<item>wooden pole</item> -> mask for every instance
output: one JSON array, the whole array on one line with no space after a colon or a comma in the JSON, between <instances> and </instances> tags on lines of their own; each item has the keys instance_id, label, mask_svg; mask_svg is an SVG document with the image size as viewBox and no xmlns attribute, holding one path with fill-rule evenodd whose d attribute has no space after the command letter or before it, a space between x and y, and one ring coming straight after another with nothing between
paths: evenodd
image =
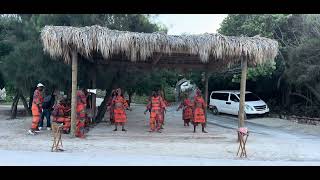
<instances>
[{"instance_id":1,"label":"wooden pole","mask_svg":"<svg viewBox=\"0 0 320 180\"><path fill-rule=\"evenodd\" d=\"M77 79L78 65L77 54L74 50L72 53L72 85L71 102L71 133L74 137L75 136L76 128L76 114L77 96Z\"/></svg>"},{"instance_id":2,"label":"wooden pole","mask_svg":"<svg viewBox=\"0 0 320 180\"><path fill-rule=\"evenodd\" d=\"M245 58L243 58L241 62L241 66L242 70L241 74L240 89L240 99L239 114L238 119L239 117L239 125L238 123L239 128L242 127L244 127L244 119L245 113L244 115L245 97L246 85L247 67L247 59Z\"/></svg>"},{"instance_id":3,"label":"wooden pole","mask_svg":"<svg viewBox=\"0 0 320 180\"><path fill-rule=\"evenodd\" d=\"M96 108L96 94L92 94L92 107L93 119L95 122ZM92 87L90 88L95 89L96 89L96 67L94 64L93 69L93 71L91 75L92 77Z\"/></svg>"},{"instance_id":4,"label":"wooden pole","mask_svg":"<svg viewBox=\"0 0 320 180\"><path fill-rule=\"evenodd\" d=\"M208 69L205 73L205 102L207 106L208 103ZM206 120L207 122L207 107L205 110L205 114Z\"/></svg>"}]
</instances>

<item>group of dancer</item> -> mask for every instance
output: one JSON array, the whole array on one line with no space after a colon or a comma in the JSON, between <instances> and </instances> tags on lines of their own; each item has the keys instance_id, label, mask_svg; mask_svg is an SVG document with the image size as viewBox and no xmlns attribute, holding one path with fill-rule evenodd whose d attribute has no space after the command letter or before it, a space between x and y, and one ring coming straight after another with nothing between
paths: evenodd
<instances>
[{"instance_id":1,"label":"group of dancer","mask_svg":"<svg viewBox=\"0 0 320 180\"><path fill-rule=\"evenodd\" d=\"M194 134L196 131L196 127L200 124L201 124L203 133L207 133L207 131L205 131L206 121L205 111L207 107L207 105L201 94L201 92L198 88L193 102L190 100L187 94L184 95L184 99L181 103L177 110L178 112L179 110L179 109L183 108L183 114L182 118L184 121L184 126L189 126L190 121L193 125L194 129Z\"/></svg>"},{"instance_id":2,"label":"group of dancer","mask_svg":"<svg viewBox=\"0 0 320 180\"><path fill-rule=\"evenodd\" d=\"M183 118L185 127L189 126L190 121L194 127L194 132L196 132L196 128L200 123L202 126L202 132L205 133L206 118L205 114L206 104L201 94L201 91L198 89L192 102L186 94L183 100L177 110L183 109ZM149 122L150 128L149 132L159 132L160 134L164 126L166 109L169 105L161 91L153 91L151 97L148 98L148 101L144 115L149 111L150 115ZM115 127L114 131L118 131L118 126L122 127L121 131L126 131L125 126L127 119L126 110L132 110L130 107L130 103L125 98L120 88L119 88L112 91L111 95L107 103L107 109L110 113L110 121ZM90 123L86 110L89 94L86 89L77 90L76 119L76 128L75 133L76 137L83 138L85 137L85 131ZM71 121L71 103L66 98L62 98L53 108L52 114L53 122L63 124L63 133L70 133ZM44 86L40 83L34 93L32 107L32 116L33 114L32 126L29 133L34 135L39 130L38 126L42 109L43 98L42 91Z\"/></svg>"},{"instance_id":3,"label":"group of dancer","mask_svg":"<svg viewBox=\"0 0 320 180\"><path fill-rule=\"evenodd\" d=\"M88 98L89 94L86 89L81 89L83 90L78 90L76 94L77 98L76 107L76 123L75 136L81 138L85 138L85 133L88 128L90 124L90 119L87 112ZM71 102L66 97L62 97L59 102L54 105L51 114L53 123L63 124L63 133L67 134L70 133L71 123ZM39 124L40 119L43 109L43 104L44 100L42 92L43 92L44 86L43 84L39 83L35 91L33 96L32 107L32 122L31 129L27 132L32 135L36 135L39 131L40 133Z\"/></svg>"},{"instance_id":4,"label":"group of dancer","mask_svg":"<svg viewBox=\"0 0 320 180\"><path fill-rule=\"evenodd\" d=\"M183 113L184 127L189 126L190 121L192 123L194 128L193 132L196 133L196 127L201 124L203 133L208 133L205 130L206 120L205 111L207 106L203 98L199 89L197 88L196 95L193 102L189 99L188 95L185 95L184 99L176 111L179 111L179 109L183 109ZM164 124L166 109L168 107L168 103L165 99L161 91L153 91L151 96L148 101L144 115L149 111L150 115L149 122L150 129L149 132L157 132L161 133L163 128ZM113 90L107 104L107 109L110 113L110 122L115 125L114 131L118 131L118 126L122 126L122 131L126 131L125 126L127 120L126 109L131 111L127 99L126 101L119 87L119 89Z\"/></svg>"}]
</instances>

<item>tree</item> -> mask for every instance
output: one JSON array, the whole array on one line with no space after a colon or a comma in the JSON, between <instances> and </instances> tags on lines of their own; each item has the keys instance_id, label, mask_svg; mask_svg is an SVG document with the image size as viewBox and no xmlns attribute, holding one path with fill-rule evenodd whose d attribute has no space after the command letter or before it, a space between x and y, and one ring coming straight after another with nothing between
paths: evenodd
<instances>
[{"instance_id":1,"label":"tree","mask_svg":"<svg viewBox=\"0 0 320 180\"><path fill-rule=\"evenodd\" d=\"M318 44L317 40L319 37L320 28L319 24L320 20L319 15L284 14L268 15L263 14L259 15L234 14L227 17L222 24L219 32L225 35L245 35L252 36L259 35L276 39L279 43L279 55L276 59L276 64L263 65L256 68L249 68L248 73L248 86L259 92L264 96L273 98L287 108L293 107L293 103L300 103L305 100L309 105L311 96L318 99L318 71L317 72L318 65L315 60L318 55ZM233 80L235 82L239 81L239 76L235 73ZM296 111L291 108L291 113Z\"/></svg>"},{"instance_id":2,"label":"tree","mask_svg":"<svg viewBox=\"0 0 320 180\"><path fill-rule=\"evenodd\" d=\"M30 109L34 87L39 81L45 83L48 89L52 89L56 87L60 89L69 91L70 86L66 86L66 84L71 84L70 75L71 71L69 66L62 63L52 61L50 57L43 53L42 46L39 37L41 28L47 25L85 26L99 24L97 25L106 26L111 29L126 30L140 32L153 32L159 30L166 30L154 23L151 23L148 19L148 15L134 14L130 15L124 14L88 14L74 15L66 14L60 15L42 14L38 15L22 14L9 16L3 15L0 20L0 32L2 39L0 39L0 49L1 54L5 54L0 58L2 64L1 69L6 81L16 89L16 97L12 107L16 106L20 96L22 100L25 100L24 95L30 95L29 108L27 103L26 109ZM88 79L84 78L81 78L80 85L84 85L88 84ZM105 86L106 82L100 80L98 86L101 87ZM79 75L85 75L86 71L83 67ZM100 70L99 74L105 74L105 70Z\"/></svg>"}]
</instances>

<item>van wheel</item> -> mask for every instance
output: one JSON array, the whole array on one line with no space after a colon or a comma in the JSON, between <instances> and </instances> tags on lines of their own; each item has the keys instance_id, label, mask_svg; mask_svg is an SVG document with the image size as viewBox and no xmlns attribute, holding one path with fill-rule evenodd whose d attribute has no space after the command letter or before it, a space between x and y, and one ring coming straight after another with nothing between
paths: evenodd
<instances>
[{"instance_id":1,"label":"van wheel","mask_svg":"<svg viewBox=\"0 0 320 180\"><path fill-rule=\"evenodd\" d=\"M219 115L219 112L217 108L215 107L214 106L211 110L214 115Z\"/></svg>"}]
</instances>

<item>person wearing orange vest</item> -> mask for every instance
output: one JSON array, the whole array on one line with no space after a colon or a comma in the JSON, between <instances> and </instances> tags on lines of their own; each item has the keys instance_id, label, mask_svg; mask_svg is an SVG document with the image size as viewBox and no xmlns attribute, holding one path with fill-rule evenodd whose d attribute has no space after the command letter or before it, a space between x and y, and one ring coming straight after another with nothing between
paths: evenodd
<instances>
[{"instance_id":1,"label":"person wearing orange vest","mask_svg":"<svg viewBox=\"0 0 320 180\"><path fill-rule=\"evenodd\" d=\"M66 134L70 133L71 122L70 111L71 113L71 108L67 106L67 104L66 99L62 99L59 103L54 106L54 109L52 113L53 121L54 122L59 123L63 123L63 132Z\"/></svg>"},{"instance_id":2,"label":"person wearing orange vest","mask_svg":"<svg viewBox=\"0 0 320 180\"><path fill-rule=\"evenodd\" d=\"M183 103L182 101L177 110L178 112L182 107L183 109L183 117L182 119L184 120L184 124L185 128L187 125L189 128L189 124L193 117L193 105L191 101L188 97L188 95L185 95L184 98Z\"/></svg>"},{"instance_id":3,"label":"person wearing orange vest","mask_svg":"<svg viewBox=\"0 0 320 180\"><path fill-rule=\"evenodd\" d=\"M201 91L198 89L197 88L196 94L194 98L193 109L193 117L194 133L196 132L196 128L200 123L202 126L202 131L203 133L207 133L204 128L205 128L206 120L205 114L206 104L201 94Z\"/></svg>"},{"instance_id":4,"label":"person wearing orange vest","mask_svg":"<svg viewBox=\"0 0 320 180\"><path fill-rule=\"evenodd\" d=\"M43 84L39 83L37 86L36 90L34 91L32 105L32 109L31 107L32 113L32 117L33 115L31 128L28 132L29 134L34 135L38 132L39 132L38 125L41 117L42 111L42 104L44 100L42 93L44 86Z\"/></svg>"},{"instance_id":5,"label":"person wearing orange vest","mask_svg":"<svg viewBox=\"0 0 320 180\"><path fill-rule=\"evenodd\" d=\"M162 99L158 92L152 92L152 96L150 101L149 102L145 111L144 113L145 115L147 111L150 111L150 131L148 132L154 132L156 129L157 131L157 132L161 133L161 128L163 120L163 115L162 111L165 111L165 104Z\"/></svg>"},{"instance_id":6,"label":"person wearing orange vest","mask_svg":"<svg viewBox=\"0 0 320 180\"><path fill-rule=\"evenodd\" d=\"M128 131L124 128L126 121L127 123L127 118L125 110L131 110L128 106L127 102L123 97L121 93L121 89L119 87L116 91L116 94L111 103L111 106L113 110L114 116L115 127L114 131L117 131L117 126L120 125L122 126L122 131Z\"/></svg>"},{"instance_id":7,"label":"person wearing orange vest","mask_svg":"<svg viewBox=\"0 0 320 180\"><path fill-rule=\"evenodd\" d=\"M87 98L87 94L88 94L86 89L82 89L84 90L78 90L77 92L77 96L76 117L76 134L75 132L76 137L82 138L86 137L84 136L85 132L85 128L86 112Z\"/></svg>"}]
</instances>

